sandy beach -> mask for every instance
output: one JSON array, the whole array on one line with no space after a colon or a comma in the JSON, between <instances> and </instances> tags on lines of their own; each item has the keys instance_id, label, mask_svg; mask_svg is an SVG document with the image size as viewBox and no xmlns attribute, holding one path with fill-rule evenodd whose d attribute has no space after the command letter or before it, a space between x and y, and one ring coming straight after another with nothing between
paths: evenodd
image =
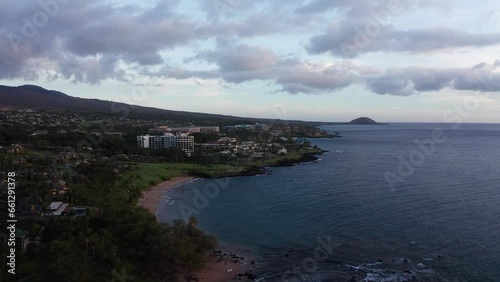
<instances>
[{"instance_id":1,"label":"sandy beach","mask_svg":"<svg viewBox=\"0 0 500 282\"><path fill-rule=\"evenodd\" d=\"M143 191L141 198L139 198L137 205L144 208L149 211L157 217L158 217L158 207L159 207L163 192L172 188L179 185L192 181L194 177L187 176L185 177L176 177L161 183L152 187L148 190Z\"/></svg>"},{"instance_id":2,"label":"sandy beach","mask_svg":"<svg viewBox=\"0 0 500 282\"><path fill-rule=\"evenodd\" d=\"M234 254L227 254L219 251L210 254L207 260L205 269L196 275L200 282L216 282L239 281L253 281L250 270L252 265L249 260Z\"/></svg>"},{"instance_id":3,"label":"sandy beach","mask_svg":"<svg viewBox=\"0 0 500 282\"><path fill-rule=\"evenodd\" d=\"M208 255L205 269L195 275L200 281L207 282L245 281L253 281L245 275L250 268L250 264L251 262L235 254L228 253L228 254L217 251ZM195 177L186 177L173 178L152 187L148 190L143 191L143 193L137 204L140 207L144 208L153 214L158 218L158 210L160 205L163 192L182 184L192 181Z\"/></svg>"}]
</instances>

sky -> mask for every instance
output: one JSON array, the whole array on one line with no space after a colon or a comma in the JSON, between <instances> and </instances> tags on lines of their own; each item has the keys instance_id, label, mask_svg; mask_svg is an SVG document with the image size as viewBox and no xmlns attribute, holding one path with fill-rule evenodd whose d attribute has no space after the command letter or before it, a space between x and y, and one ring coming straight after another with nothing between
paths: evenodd
<instances>
[{"instance_id":1,"label":"sky","mask_svg":"<svg viewBox=\"0 0 500 282\"><path fill-rule=\"evenodd\" d=\"M476 1L462 0L303 0L274 1L268 0L171 0L167 1L67 0L11 1L0 0L0 84L12 86L33 84L83 98L94 98L167 109L254 117L324 121L347 121L363 115L383 122L477 122L500 123L500 2L493 0Z\"/></svg>"}]
</instances>

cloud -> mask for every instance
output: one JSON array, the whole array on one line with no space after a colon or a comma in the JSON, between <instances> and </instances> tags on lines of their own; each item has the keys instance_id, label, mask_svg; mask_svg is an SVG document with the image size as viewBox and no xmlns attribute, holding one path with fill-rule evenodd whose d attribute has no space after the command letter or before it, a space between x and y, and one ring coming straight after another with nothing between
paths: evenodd
<instances>
[{"instance_id":1,"label":"cloud","mask_svg":"<svg viewBox=\"0 0 500 282\"><path fill-rule=\"evenodd\" d=\"M278 91L288 92L292 94L303 93L328 92L335 91L346 87L352 84L355 79L355 74L364 73L373 73L375 70L369 67L358 67L349 62L339 62L335 64L321 64L295 58L296 59L283 58L268 49L254 46L244 45L233 46L229 45L212 51L206 51L195 58L198 60L205 60L216 65L220 76L224 81L232 83L241 83L255 80L270 81L279 87Z\"/></svg>"},{"instance_id":2,"label":"cloud","mask_svg":"<svg viewBox=\"0 0 500 282\"><path fill-rule=\"evenodd\" d=\"M448 8L453 2L450 0L379 0L375 1L355 0L338 0L334 1L328 0L312 0L296 9L295 12L301 14L317 14L324 13L328 11L335 11L341 14L345 15L345 17L352 20L361 18L366 19L373 15L374 12L387 11L398 11L397 14L417 8L425 8L429 7L442 8Z\"/></svg>"},{"instance_id":3,"label":"cloud","mask_svg":"<svg viewBox=\"0 0 500 282\"><path fill-rule=\"evenodd\" d=\"M448 27L417 28L399 29L393 24L404 14L423 8L451 9L451 1L446 0L440 1L406 1L392 0L370 1L356 1L342 0L338 1L314 0L296 10L297 14L320 14L326 11L334 11L337 19L326 28L324 32L318 35L312 36L307 45L307 49L310 54L316 54L329 53L336 57L352 58L365 53L376 52L405 52L414 53L444 51L452 48L492 46L500 43L500 33L472 33Z\"/></svg>"},{"instance_id":4,"label":"cloud","mask_svg":"<svg viewBox=\"0 0 500 282\"><path fill-rule=\"evenodd\" d=\"M352 84L355 81L357 69L353 66L349 66L347 67L341 63L330 65L320 64L303 61L296 61L290 60L281 63L277 71L276 82L277 84L282 86L281 91L287 92L292 94L303 93L312 94L310 93L332 92L342 89Z\"/></svg>"},{"instance_id":5,"label":"cloud","mask_svg":"<svg viewBox=\"0 0 500 282\"><path fill-rule=\"evenodd\" d=\"M320 63L294 58L283 58L269 50L259 47L244 45L228 46L210 51L206 51L196 58L215 64L218 68L209 73L215 76L219 75L224 81L232 83L239 83L257 80L268 81L279 87L276 91L286 92L292 94L304 93L311 94L335 92L354 84L363 85L373 93L401 96L408 96L423 92L439 91L445 88L459 90L482 91L489 91L496 92L500 91L500 60L495 61L491 64L482 63L470 68L453 68L443 69L416 67L382 69L354 63L347 60L340 60L324 63ZM196 74L190 71L191 77L206 78L207 72Z\"/></svg>"},{"instance_id":6,"label":"cloud","mask_svg":"<svg viewBox=\"0 0 500 282\"><path fill-rule=\"evenodd\" d=\"M269 68L273 66L277 62L278 56L269 50L259 47L244 45L235 46L225 47L216 51L212 51L203 53L198 56L206 59L206 60L217 64L222 72L254 71Z\"/></svg>"},{"instance_id":7,"label":"cloud","mask_svg":"<svg viewBox=\"0 0 500 282\"><path fill-rule=\"evenodd\" d=\"M383 75L375 77L369 77L365 79L366 87L373 92L379 94L383 94L405 96L413 95L420 92L439 91L445 88L457 90L492 92L500 92L500 74L497 60L494 64L481 63L471 68L437 69L416 67L402 68L395 68L387 70Z\"/></svg>"},{"instance_id":8,"label":"cloud","mask_svg":"<svg viewBox=\"0 0 500 282\"><path fill-rule=\"evenodd\" d=\"M160 65L165 62L160 54L161 51L183 45L195 40L194 30L197 26L192 20L174 13L169 1L160 1L154 7L146 8L131 5L121 6L112 6L100 1L71 1L67 4L60 4L54 0L21 2L10 3L8 17L2 19L0 51L1 59L0 78L22 77L26 71L39 69L39 61L50 61L53 71L62 71L61 75L76 82L95 83L107 78L118 78L123 71L119 68L120 63L144 66ZM52 3L42 5L38 3ZM96 63L100 66L91 66Z\"/></svg>"},{"instance_id":9,"label":"cloud","mask_svg":"<svg viewBox=\"0 0 500 282\"><path fill-rule=\"evenodd\" d=\"M490 46L500 44L500 33L474 34L462 31L452 29L442 28L419 30L414 29L408 30L398 30L392 27L383 28L380 25L375 35L375 28L368 31L362 24L357 25L350 23L351 28L342 25L334 27L323 34L313 37L310 41L308 47L309 52L315 54L328 52L334 56L341 57L354 57L363 53L376 52L380 51L385 52L406 52L417 53L450 49L464 47L479 47Z\"/></svg>"},{"instance_id":10,"label":"cloud","mask_svg":"<svg viewBox=\"0 0 500 282\"><path fill-rule=\"evenodd\" d=\"M228 38L232 36L240 38L268 35L293 30L287 24L286 12L278 16L275 12L250 10L249 14L242 19L222 22L201 22L197 19L178 13L176 7L178 1L157 1L155 5L150 7L143 7L135 5L121 5L116 3L93 0L85 1L71 1L67 4L59 4L54 0L45 0L40 3L49 3L49 6L43 5L36 1L20 1L9 4L9 13L5 13L6 17L1 18L0 34L4 36L0 37L0 79L26 78L28 73L38 70L64 72L59 75L75 82L94 83L110 78L117 79L130 67L141 68L143 72L148 72L148 68L165 65L164 53L176 47L194 48L196 43L215 38ZM35 15L45 17L43 24L37 25L36 20L41 18ZM39 61L52 62L42 66ZM91 66L97 62L100 66ZM234 6L235 1L230 1Z\"/></svg>"},{"instance_id":11,"label":"cloud","mask_svg":"<svg viewBox=\"0 0 500 282\"><path fill-rule=\"evenodd\" d=\"M223 83L238 84L257 80L269 82L269 92L280 91L292 94L304 93L308 94L329 93L341 90L352 85L360 85L377 94L408 96L421 92L438 91L447 88L461 90L500 91L499 76L500 61L479 64L473 67L440 69L415 66L384 69L366 64L361 60L354 62L344 59L371 52L407 52L409 57L414 53L443 51L455 48L493 46L500 43L500 33L474 33L448 27L402 29L393 25L392 19L418 9L451 5L449 0L433 1L428 0L412 1L311 0L307 2L296 0L284 2L260 0L251 1L235 0L192 0L188 6L197 10L193 12L179 5L180 1L155 1L151 7L146 4L126 4L122 1L70 1L66 4L57 4L56 0L14 1L0 11L0 79L64 79L77 83L97 84L104 80L126 81L137 76L211 80ZM367 30L367 23L381 25L378 30L371 29ZM318 57L314 54L332 53L333 58ZM306 50L296 51L298 46L307 46ZM171 62L184 60L179 66ZM320 30L315 36L310 30Z\"/></svg>"}]
</instances>

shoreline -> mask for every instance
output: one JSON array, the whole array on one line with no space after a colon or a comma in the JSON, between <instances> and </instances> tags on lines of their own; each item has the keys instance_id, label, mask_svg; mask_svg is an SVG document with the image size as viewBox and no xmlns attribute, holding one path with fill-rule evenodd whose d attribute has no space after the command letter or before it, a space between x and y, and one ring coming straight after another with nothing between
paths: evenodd
<instances>
[{"instance_id":1,"label":"shoreline","mask_svg":"<svg viewBox=\"0 0 500 282\"><path fill-rule=\"evenodd\" d=\"M252 270L252 266L255 262L249 259L234 253L227 253L217 250L218 251L213 251L207 256L205 268L194 275L196 281L205 282L224 282L236 280L244 282L247 281L254 281L255 277Z\"/></svg>"},{"instance_id":2,"label":"shoreline","mask_svg":"<svg viewBox=\"0 0 500 282\"><path fill-rule=\"evenodd\" d=\"M143 190L141 197L138 199L137 206L143 208L147 210L156 217L157 221L159 220L158 215L158 209L161 203L163 192L175 187L192 181L196 177L188 176L184 176L180 177L175 177L169 180L160 183L156 185L151 187L147 190Z\"/></svg>"},{"instance_id":3,"label":"shoreline","mask_svg":"<svg viewBox=\"0 0 500 282\"><path fill-rule=\"evenodd\" d=\"M319 156L327 151L319 149L313 152L307 152L303 153L296 159L287 158L260 165L249 166L242 170L236 173L226 173L219 175L213 175L191 171L193 176L188 176L176 177L158 184L142 192L142 195L137 202L137 206L144 208L153 214L159 223L158 210L160 208L163 192L175 187L189 182L198 177L207 179L261 175L266 167L281 167L292 166L300 163L314 161L318 159L318 154ZM215 250L207 255L206 263L204 269L194 274L194 281L210 282L243 281L254 281L255 277L252 270L255 263L254 261L233 253L224 253L219 250Z\"/></svg>"},{"instance_id":4,"label":"shoreline","mask_svg":"<svg viewBox=\"0 0 500 282\"><path fill-rule=\"evenodd\" d=\"M194 275L195 281L212 282L224 282L236 279L239 281L250 281L251 274L250 269L250 261L243 257L233 253L224 253L219 250L217 251L213 251L207 255L205 268ZM176 177L158 184L142 192L142 195L137 202L137 206L145 209L155 216L159 223L158 210L162 204L161 200L164 192L170 189L187 183L196 178L192 176L183 176L181 177Z\"/></svg>"},{"instance_id":5,"label":"shoreline","mask_svg":"<svg viewBox=\"0 0 500 282\"><path fill-rule=\"evenodd\" d=\"M228 172L218 173L212 174L204 172L200 170L193 170L188 173L191 175L200 178L210 179L225 178L233 177L252 176L260 175L266 173L266 168L271 167L282 167L293 166L297 164L315 161L319 159L318 155L319 156L329 151L318 149L314 151L303 152L294 158L285 156L281 159L264 160L260 163L256 164L241 164L242 170L235 172Z\"/></svg>"}]
</instances>

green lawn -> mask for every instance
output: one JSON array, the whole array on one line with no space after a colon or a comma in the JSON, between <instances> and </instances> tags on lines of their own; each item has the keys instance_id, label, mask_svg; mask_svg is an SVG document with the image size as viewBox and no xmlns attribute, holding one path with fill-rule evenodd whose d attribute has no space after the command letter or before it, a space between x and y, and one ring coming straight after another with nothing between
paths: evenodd
<instances>
[{"instance_id":1,"label":"green lawn","mask_svg":"<svg viewBox=\"0 0 500 282\"><path fill-rule=\"evenodd\" d=\"M145 189L172 178L182 176L196 175L195 172L199 172L213 176L213 177L241 171L244 168L227 164L217 164L211 165L187 163L134 163L137 167L123 174L120 178L124 181L128 179L133 179L135 185L140 189Z\"/></svg>"},{"instance_id":2,"label":"green lawn","mask_svg":"<svg viewBox=\"0 0 500 282\"><path fill-rule=\"evenodd\" d=\"M122 180L133 179L135 185L140 189L145 189L169 179L180 176L187 175L168 163L136 163L137 167L125 173L121 177Z\"/></svg>"}]
</instances>

